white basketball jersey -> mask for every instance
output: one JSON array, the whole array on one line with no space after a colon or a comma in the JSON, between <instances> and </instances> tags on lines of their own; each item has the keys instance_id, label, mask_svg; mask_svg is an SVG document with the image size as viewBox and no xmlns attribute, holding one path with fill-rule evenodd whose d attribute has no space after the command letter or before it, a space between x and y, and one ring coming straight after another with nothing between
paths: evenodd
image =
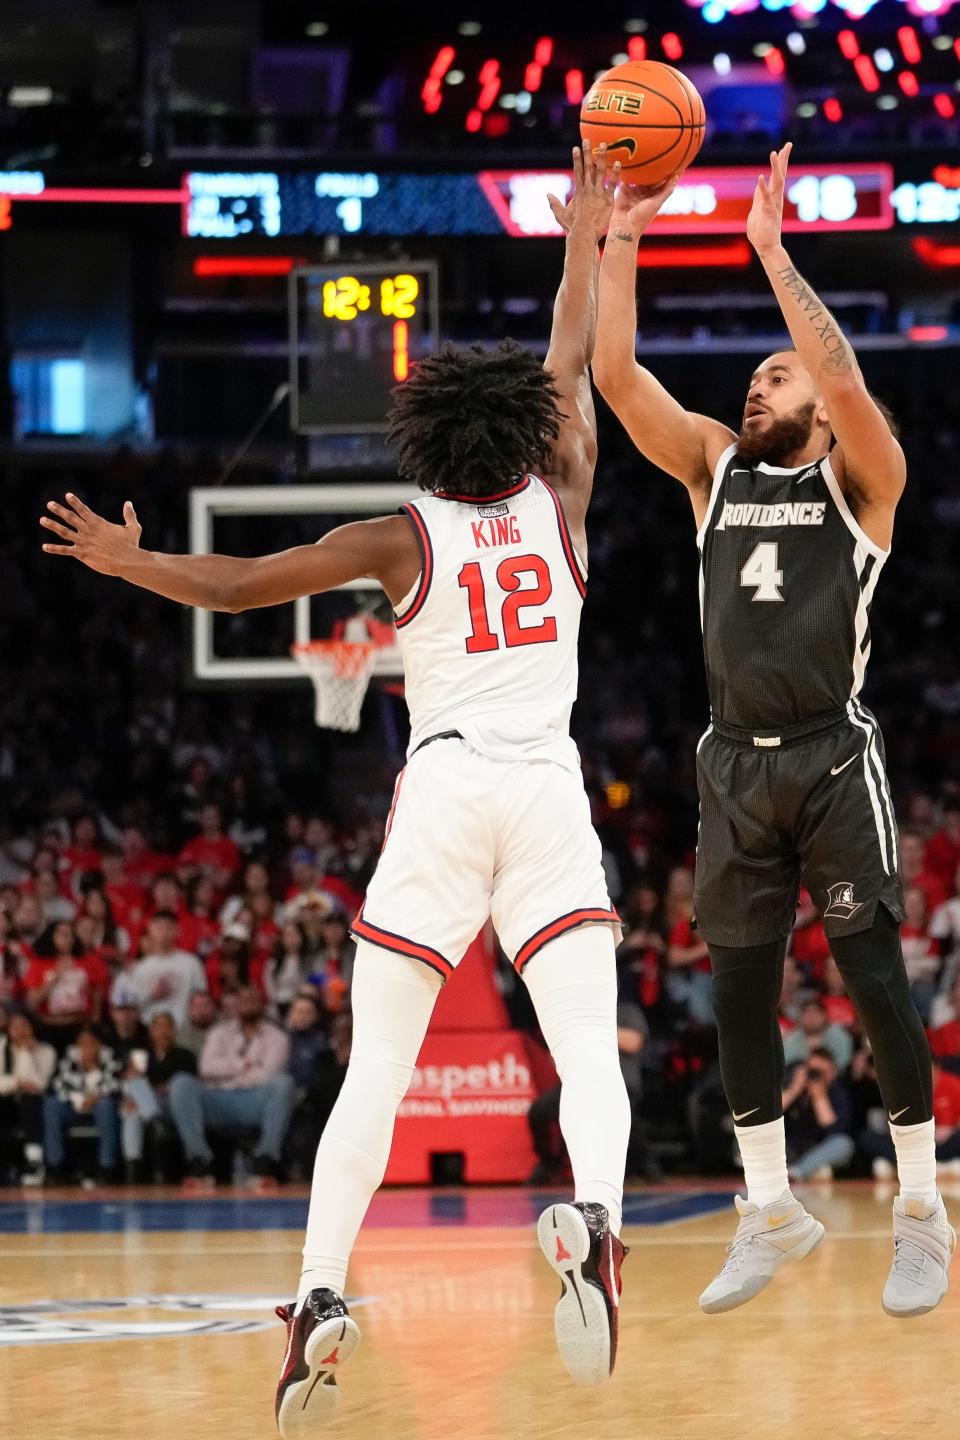
<instances>
[{"instance_id":1,"label":"white basketball jersey","mask_svg":"<svg viewBox=\"0 0 960 1440\"><path fill-rule=\"evenodd\" d=\"M559 498L550 485L530 475L500 493L482 498L432 494L403 507L414 526L421 549L422 571L414 588L397 608L397 632L404 663L411 728L410 753L432 735L456 729L475 750L494 759L545 759L578 768L579 758L568 729L578 681L577 648L586 572L575 551Z\"/></svg>"}]
</instances>

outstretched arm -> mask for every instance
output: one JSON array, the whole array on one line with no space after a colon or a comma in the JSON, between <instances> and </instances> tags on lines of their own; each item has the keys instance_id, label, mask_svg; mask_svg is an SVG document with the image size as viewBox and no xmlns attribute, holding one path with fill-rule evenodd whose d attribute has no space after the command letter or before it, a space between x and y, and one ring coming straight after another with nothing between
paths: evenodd
<instances>
[{"instance_id":1,"label":"outstretched arm","mask_svg":"<svg viewBox=\"0 0 960 1440\"><path fill-rule=\"evenodd\" d=\"M883 511L892 527L893 511L905 486L906 470L903 453L886 420L868 391L853 351L837 321L793 265L781 239L783 201L791 143L770 156L770 178L759 177L746 232L758 255L778 302L800 359L820 390L837 444L831 460L840 484L864 509L874 509L879 527L884 529Z\"/></svg>"},{"instance_id":2,"label":"outstretched arm","mask_svg":"<svg viewBox=\"0 0 960 1440\"><path fill-rule=\"evenodd\" d=\"M686 411L636 358L636 283L638 247L642 236L677 183L672 181L651 193L623 185L616 198L600 271L599 322L593 373L598 389L622 422L639 450L652 462L688 486L698 525L706 508L715 462L735 437L727 427L703 415Z\"/></svg>"},{"instance_id":3,"label":"outstretched arm","mask_svg":"<svg viewBox=\"0 0 960 1440\"><path fill-rule=\"evenodd\" d=\"M114 576L183 604L216 611L236 612L273 605L332 589L348 581L368 577L379 582L395 604L401 600L415 580L420 568L418 545L409 522L401 516L351 523L328 533L319 542L252 559L219 555L174 555L140 549L141 528L131 502L125 502L123 525L111 524L70 493L64 506L51 500L40 523L63 543L44 543L44 552L74 558L99 573Z\"/></svg>"},{"instance_id":4,"label":"outstretched arm","mask_svg":"<svg viewBox=\"0 0 960 1440\"><path fill-rule=\"evenodd\" d=\"M596 421L589 371L596 335L599 261L598 242L609 221L619 170L619 161L607 172L606 147L601 145L595 155L586 140L582 150L578 147L573 152L574 188L567 206L553 196L549 198L554 215L566 232L564 272L554 305L552 328L545 366L556 382L562 416L560 434L554 448L550 478L563 496L568 519L575 533L582 529L590 497L597 450Z\"/></svg>"}]
</instances>

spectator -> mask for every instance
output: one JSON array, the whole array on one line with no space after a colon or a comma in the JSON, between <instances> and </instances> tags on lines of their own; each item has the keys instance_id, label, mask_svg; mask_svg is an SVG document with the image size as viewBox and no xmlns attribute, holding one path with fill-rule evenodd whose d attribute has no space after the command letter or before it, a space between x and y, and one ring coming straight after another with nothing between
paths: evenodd
<instances>
[{"instance_id":1,"label":"spectator","mask_svg":"<svg viewBox=\"0 0 960 1440\"><path fill-rule=\"evenodd\" d=\"M130 825L123 830L121 838L121 846L123 857L124 873L128 882L132 882L145 890L150 886L158 874L172 871L175 862L172 857L155 852L148 844L142 830L138 826Z\"/></svg>"},{"instance_id":2,"label":"spectator","mask_svg":"<svg viewBox=\"0 0 960 1440\"><path fill-rule=\"evenodd\" d=\"M925 849L924 870L938 877L946 886L954 883L960 865L960 798L951 797L944 802L942 813L942 827L928 841Z\"/></svg>"},{"instance_id":3,"label":"spectator","mask_svg":"<svg viewBox=\"0 0 960 1440\"><path fill-rule=\"evenodd\" d=\"M312 986L304 988L293 1000L286 1015L286 1029L290 1044L289 1069L295 1083L297 1101L287 1138L286 1155L290 1178L309 1179L322 1130L333 1103L330 1093L332 1077L340 1079L323 1025L323 1018L316 990Z\"/></svg>"},{"instance_id":4,"label":"spectator","mask_svg":"<svg viewBox=\"0 0 960 1440\"><path fill-rule=\"evenodd\" d=\"M145 1055L149 1045L149 1033L141 1018L136 994L123 977L119 977L113 984L110 995L109 1022L104 1033L104 1043L108 1045L121 1065L125 1068L130 1064L131 1056L137 1053Z\"/></svg>"},{"instance_id":5,"label":"spectator","mask_svg":"<svg viewBox=\"0 0 960 1440\"><path fill-rule=\"evenodd\" d=\"M847 993L840 970L832 956L828 954L823 966L823 981L824 987L823 1004L829 1025L840 1025L850 1031L856 1030L858 1020L854 1006Z\"/></svg>"},{"instance_id":6,"label":"spectator","mask_svg":"<svg viewBox=\"0 0 960 1440\"><path fill-rule=\"evenodd\" d=\"M62 874L74 893L79 893L79 880L89 872L96 872L101 869L102 857L99 845L98 823L92 815L81 815L74 820L72 828L72 842L62 853L63 868Z\"/></svg>"},{"instance_id":7,"label":"spectator","mask_svg":"<svg viewBox=\"0 0 960 1440\"><path fill-rule=\"evenodd\" d=\"M35 894L27 893L21 895L13 914L14 927L21 943L27 946L32 946L47 927L44 920L39 900Z\"/></svg>"},{"instance_id":8,"label":"spectator","mask_svg":"<svg viewBox=\"0 0 960 1440\"><path fill-rule=\"evenodd\" d=\"M682 1007L691 1021L704 1027L714 1023L712 1000L712 979L708 946L693 930L692 898L686 904L687 914L676 920L670 932L667 956L668 969L666 979L667 990L672 1001ZM675 874L687 874L681 870Z\"/></svg>"},{"instance_id":9,"label":"spectator","mask_svg":"<svg viewBox=\"0 0 960 1440\"><path fill-rule=\"evenodd\" d=\"M143 887L128 877L124 868L123 854L119 847L109 846L104 848L101 861L101 871L103 878L103 888L116 924L126 932L128 937L140 932L147 913L147 896Z\"/></svg>"},{"instance_id":10,"label":"spectator","mask_svg":"<svg viewBox=\"0 0 960 1440\"><path fill-rule=\"evenodd\" d=\"M783 1104L788 1158L791 1162L789 1173L792 1180L832 1179L834 1169L848 1164L856 1149L851 1134L852 1108L831 1050L823 1046L811 1048L808 1060L796 1064L788 1077L783 1096Z\"/></svg>"},{"instance_id":11,"label":"spectator","mask_svg":"<svg viewBox=\"0 0 960 1440\"><path fill-rule=\"evenodd\" d=\"M202 872L210 879L217 890L225 891L240 868L241 858L237 845L223 831L221 809L215 802L202 805L200 813L200 832L183 847L178 858L178 867L191 873Z\"/></svg>"},{"instance_id":12,"label":"spectator","mask_svg":"<svg viewBox=\"0 0 960 1440\"><path fill-rule=\"evenodd\" d=\"M254 986L246 986L238 995L238 1019L222 1021L211 1029L199 1060L200 1079L181 1072L170 1083L168 1104L188 1161L187 1183L193 1188L212 1189L213 1154L207 1140L206 1129L232 1131L259 1130L254 1156L254 1174L262 1189L274 1184L295 1098L293 1079L286 1070L290 1047L286 1034L264 1018L262 996Z\"/></svg>"},{"instance_id":13,"label":"spectator","mask_svg":"<svg viewBox=\"0 0 960 1440\"><path fill-rule=\"evenodd\" d=\"M238 919L241 911L250 905L256 896L269 896L272 908L274 904L271 892L270 875L266 865L261 860L250 860L244 868L242 893L230 896L224 903L220 916L220 923L224 928Z\"/></svg>"},{"instance_id":14,"label":"spectator","mask_svg":"<svg viewBox=\"0 0 960 1440\"><path fill-rule=\"evenodd\" d=\"M945 958L945 968L944 981L947 989L951 987L953 974L960 969L960 865L953 876L954 892L952 896L938 907L932 917L929 929L931 935L940 943L941 951Z\"/></svg>"},{"instance_id":15,"label":"spectator","mask_svg":"<svg viewBox=\"0 0 960 1440\"><path fill-rule=\"evenodd\" d=\"M34 892L39 903L45 924L49 925L61 921L71 921L77 912L77 905L64 894L57 874L52 870L41 870L36 876Z\"/></svg>"},{"instance_id":16,"label":"spectator","mask_svg":"<svg viewBox=\"0 0 960 1440\"><path fill-rule=\"evenodd\" d=\"M299 992L293 999L287 1012L285 1027L289 1042L288 1068L293 1078L298 1094L302 1098L314 1082L320 1061L328 1052L329 1048L325 1031L322 1024L322 1011L314 989L306 989Z\"/></svg>"},{"instance_id":17,"label":"spectator","mask_svg":"<svg viewBox=\"0 0 960 1440\"><path fill-rule=\"evenodd\" d=\"M850 1032L844 1026L828 1023L827 1014L823 1001L818 997L809 997L801 1008L798 1027L789 1033L784 1042L785 1064L790 1065L808 1060L815 1049L825 1049L829 1052L838 1071L843 1072L849 1067L853 1054L853 1041Z\"/></svg>"},{"instance_id":18,"label":"spectator","mask_svg":"<svg viewBox=\"0 0 960 1440\"><path fill-rule=\"evenodd\" d=\"M88 1026L83 1026L61 1060L53 1080L52 1091L44 1097L44 1149L47 1183L61 1183L64 1178L65 1164L64 1133L81 1117L85 1117L95 1126L97 1133L98 1177L107 1184L115 1178L119 1162L119 1096L121 1080L121 1068L109 1047L102 1046L96 1032Z\"/></svg>"},{"instance_id":19,"label":"spectator","mask_svg":"<svg viewBox=\"0 0 960 1440\"><path fill-rule=\"evenodd\" d=\"M642 883L634 889L626 907L629 928L618 960L627 962L634 979L635 995L644 1011L648 1013L655 1010L661 1003L667 948L667 940L659 892L653 885Z\"/></svg>"},{"instance_id":20,"label":"spectator","mask_svg":"<svg viewBox=\"0 0 960 1440\"><path fill-rule=\"evenodd\" d=\"M541 1186L554 1183L566 1154L560 1129L561 1087L558 1083L532 1101L528 1114L528 1121L537 1161L528 1183ZM641 1054L650 1034L642 1009L629 1001L617 1001L617 1039L622 1073L632 1111L639 1103L642 1089Z\"/></svg>"},{"instance_id":21,"label":"spectator","mask_svg":"<svg viewBox=\"0 0 960 1440\"><path fill-rule=\"evenodd\" d=\"M925 843L921 836L913 832L906 831L901 834L901 865L904 888L917 887L924 893L928 913L931 913L949 897L949 880L927 868L925 861Z\"/></svg>"},{"instance_id":22,"label":"spectator","mask_svg":"<svg viewBox=\"0 0 960 1440\"><path fill-rule=\"evenodd\" d=\"M23 1162L21 1169L21 1184L38 1185L43 1179L43 1097L57 1067L57 1056L52 1046L37 1040L31 1021L25 1014L13 1014L5 1029L0 1032L0 1130L18 1130L22 1136Z\"/></svg>"},{"instance_id":23,"label":"spectator","mask_svg":"<svg viewBox=\"0 0 960 1440\"><path fill-rule=\"evenodd\" d=\"M251 954L249 927L242 923L235 922L226 928L220 945L207 956L205 967L208 988L216 1003L222 1005L225 997L234 996L244 987L252 984L262 991L263 961L253 961Z\"/></svg>"},{"instance_id":24,"label":"spectator","mask_svg":"<svg viewBox=\"0 0 960 1440\"><path fill-rule=\"evenodd\" d=\"M905 888L904 897L906 916L901 926L901 942L912 996L925 1025L929 1023L931 1010L937 991L942 964L939 942L930 935L928 927L928 904L925 891L915 884Z\"/></svg>"},{"instance_id":25,"label":"spectator","mask_svg":"<svg viewBox=\"0 0 960 1440\"><path fill-rule=\"evenodd\" d=\"M175 1075L182 1073L192 1075L196 1073L196 1058L190 1050L176 1044L176 1031L173 1019L169 1012L159 1011L150 1024L146 1051L132 1054L123 1082L123 1100L121 1104L121 1129L123 1157L127 1167L127 1179L133 1183L141 1183L145 1177L143 1171L145 1130L159 1121L165 1112L170 1083Z\"/></svg>"},{"instance_id":26,"label":"spectator","mask_svg":"<svg viewBox=\"0 0 960 1440\"><path fill-rule=\"evenodd\" d=\"M271 1014L283 1017L306 981L311 968L306 957L306 937L302 926L289 920L283 926L272 955L265 965L263 972L263 985Z\"/></svg>"},{"instance_id":27,"label":"spectator","mask_svg":"<svg viewBox=\"0 0 960 1440\"><path fill-rule=\"evenodd\" d=\"M162 1010L170 1011L178 1028L185 1022L189 997L193 991L208 988L203 967L196 956L176 947L177 917L169 911L160 911L150 921L146 933L143 957L132 966L125 977L139 1000L142 1018L149 1024L155 1014Z\"/></svg>"},{"instance_id":28,"label":"spectator","mask_svg":"<svg viewBox=\"0 0 960 1440\"><path fill-rule=\"evenodd\" d=\"M816 984L821 983L825 965L830 955L829 945L821 917L808 891L803 887L800 892L797 911L790 941L790 953L808 980Z\"/></svg>"},{"instance_id":29,"label":"spectator","mask_svg":"<svg viewBox=\"0 0 960 1440\"><path fill-rule=\"evenodd\" d=\"M207 990L193 991L189 998L186 1023L177 1029L177 1044L191 1051L195 1057L199 1057L209 1032L221 1017L214 1000Z\"/></svg>"},{"instance_id":30,"label":"spectator","mask_svg":"<svg viewBox=\"0 0 960 1440\"><path fill-rule=\"evenodd\" d=\"M0 1003L5 1005L17 1002L21 998L24 969L24 951L13 924L12 916L9 910L0 908Z\"/></svg>"},{"instance_id":31,"label":"spectator","mask_svg":"<svg viewBox=\"0 0 960 1440\"><path fill-rule=\"evenodd\" d=\"M787 955L784 961L783 976L778 1014L781 1032L785 1035L793 1031L799 1024L804 995L802 988L803 977L799 965L791 956Z\"/></svg>"},{"instance_id":32,"label":"spectator","mask_svg":"<svg viewBox=\"0 0 960 1440\"><path fill-rule=\"evenodd\" d=\"M319 944L312 956L310 980L322 989L324 1006L332 1014L338 1012L346 1002L352 977L355 947L343 914L336 908L318 916Z\"/></svg>"},{"instance_id":33,"label":"spectator","mask_svg":"<svg viewBox=\"0 0 960 1440\"><path fill-rule=\"evenodd\" d=\"M274 918L275 906L271 896L267 894L259 894L251 898L243 913L248 917L247 923L251 926L251 941L252 955L261 963L265 963L272 953L280 934L280 927Z\"/></svg>"},{"instance_id":34,"label":"spectator","mask_svg":"<svg viewBox=\"0 0 960 1440\"><path fill-rule=\"evenodd\" d=\"M101 1015L104 997L101 988L92 983L88 967L82 963L82 948L69 921L61 921L50 925L37 942L33 958L29 962L23 983L29 1007L43 1023L51 1037L68 1037L82 1022L97 1023Z\"/></svg>"},{"instance_id":35,"label":"spectator","mask_svg":"<svg viewBox=\"0 0 960 1440\"><path fill-rule=\"evenodd\" d=\"M179 918L177 945L204 960L220 941L221 927L216 911L216 891L208 875L200 873L187 883L184 908Z\"/></svg>"},{"instance_id":36,"label":"spectator","mask_svg":"<svg viewBox=\"0 0 960 1440\"><path fill-rule=\"evenodd\" d=\"M932 1056L946 1069L955 1072L960 1071L960 972L955 972L951 990L947 996L939 995L934 1002L931 1015L931 1028L928 1033Z\"/></svg>"},{"instance_id":37,"label":"spectator","mask_svg":"<svg viewBox=\"0 0 960 1440\"><path fill-rule=\"evenodd\" d=\"M83 897L80 914L75 922L78 935L87 954L96 954L106 966L115 966L129 952L129 937L126 932L117 926L108 897L101 888L89 888Z\"/></svg>"}]
</instances>

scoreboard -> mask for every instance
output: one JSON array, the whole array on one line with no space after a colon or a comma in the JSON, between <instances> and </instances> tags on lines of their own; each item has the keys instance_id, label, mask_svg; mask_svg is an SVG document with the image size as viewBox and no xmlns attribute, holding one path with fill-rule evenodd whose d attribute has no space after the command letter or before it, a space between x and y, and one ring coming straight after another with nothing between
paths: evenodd
<instances>
[{"instance_id":1,"label":"scoreboard","mask_svg":"<svg viewBox=\"0 0 960 1440\"><path fill-rule=\"evenodd\" d=\"M569 169L503 170L462 173L358 172L193 172L184 177L183 231L186 236L212 239L275 236L558 236L562 233L547 202L550 192L565 200L572 184ZM894 225L894 175L890 164L883 162L796 166L790 172L784 215L784 231L883 230ZM756 167L693 167L685 173L657 219L656 234L722 234L744 231L757 178Z\"/></svg>"},{"instance_id":2,"label":"scoreboard","mask_svg":"<svg viewBox=\"0 0 960 1440\"><path fill-rule=\"evenodd\" d=\"M370 433L385 430L391 389L408 378L412 363L436 348L439 336L437 266L432 262L402 262L308 266L292 271L289 284L290 362L290 416L292 428L301 433L325 434Z\"/></svg>"}]
</instances>

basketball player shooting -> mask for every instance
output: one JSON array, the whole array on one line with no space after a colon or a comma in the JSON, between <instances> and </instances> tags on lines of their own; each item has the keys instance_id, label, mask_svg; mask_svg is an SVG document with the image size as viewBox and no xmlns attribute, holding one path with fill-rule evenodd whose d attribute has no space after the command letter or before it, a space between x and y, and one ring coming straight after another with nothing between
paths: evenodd
<instances>
[{"instance_id":1,"label":"basketball player shooting","mask_svg":"<svg viewBox=\"0 0 960 1440\"><path fill-rule=\"evenodd\" d=\"M903 909L897 833L877 722L859 698L870 650L869 607L891 546L896 508L905 484L905 459L887 417L867 389L855 357L836 320L792 263L780 234L790 144L771 156L769 178L759 177L747 228L796 347L770 354L750 377L739 435L714 419L684 410L636 359L635 292L638 242L669 190L650 196L620 188L602 262L595 380L643 455L688 487L700 546L703 643L712 721L697 749L701 811L695 894L697 924L710 949L722 1078L744 1164L748 1195L726 1263L699 1300L710 1314L743 1305L761 1291L784 1262L803 1258L820 1243L825 1230L791 1194L786 1166L782 1090L784 1056L777 1016L785 952L803 879L822 916L831 949L872 1046L897 1156L900 1190L893 1207L894 1261L881 1299L887 1315L904 1318L929 1312L941 1301L956 1240L936 1184L931 1062L924 1030L910 993L899 938ZM820 1126L835 1122L824 1083L810 1076L808 1092Z\"/></svg>"},{"instance_id":2,"label":"basketball player shooting","mask_svg":"<svg viewBox=\"0 0 960 1440\"><path fill-rule=\"evenodd\" d=\"M345 1082L318 1147L298 1299L278 1312L287 1325L287 1348L277 1395L277 1420L285 1440L313 1433L335 1407L337 1372L358 1344L359 1331L343 1300L350 1252L388 1159L397 1109L406 1092L439 989L490 915L503 947L527 985L562 1083L560 1122L574 1171L575 1203L550 1206L539 1222L540 1244L563 1286L554 1321L562 1358L574 1380L589 1384L609 1377L617 1350L622 1192L631 1113L619 1065L616 1027L618 918L610 901L569 722L577 685L577 640L586 583L586 519L598 446L589 372L596 330L599 242L608 225L619 167L585 147L574 151L574 184L568 204L550 201L566 236L565 261L545 364L511 341L491 350L442 348L396 389L389 432L401 472L425 493L397 515L345 525L311 545L256 559L166 554L140 549L140 526L128 501L121 526L106 522L73 494L40 521L57 538L43 548L184 604L231 612L292 601L367 576L380 583L395 609L411 722L408 763L397 782L383 853L352 932L358 942L352 987L353 1047Z\"/></svg>"}]
</instances>

